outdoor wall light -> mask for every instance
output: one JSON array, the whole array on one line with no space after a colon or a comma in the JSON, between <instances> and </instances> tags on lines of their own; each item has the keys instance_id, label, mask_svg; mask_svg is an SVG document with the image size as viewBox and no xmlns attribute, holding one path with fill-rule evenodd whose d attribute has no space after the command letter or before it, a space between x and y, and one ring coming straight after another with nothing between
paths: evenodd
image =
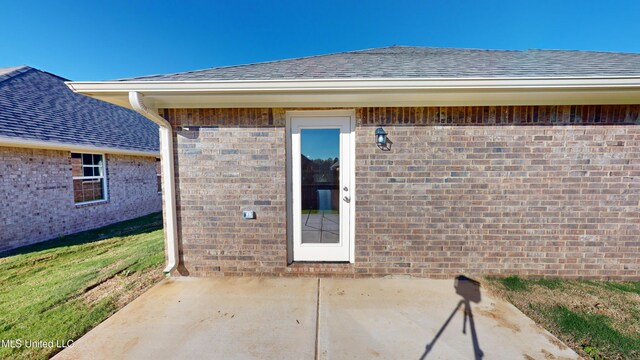
<instances>
[{"instance_id":1,"label":"outdoor wall light","mask_svg":"<svg viewBox=\"0 0 640 360\"><path fill-rule=\"evenodd\" d=\"M383 126L379 126L375 131L376 144L380 147L382 147L386 146L387 140L387 132L381 127Z\"/></svg>"}]
</instances>

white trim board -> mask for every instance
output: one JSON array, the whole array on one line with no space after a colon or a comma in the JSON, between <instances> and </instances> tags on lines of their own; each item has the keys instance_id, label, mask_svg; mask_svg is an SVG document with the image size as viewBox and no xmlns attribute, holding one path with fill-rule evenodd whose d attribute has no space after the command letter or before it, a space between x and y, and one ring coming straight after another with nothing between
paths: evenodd
<instances>
[{"instance_id":1,"label":"white trim board","mask_svg":"<svg viewBox=\"0 0 640 360\"><path fill-rule=\"evenodd\" d=\"M159 152L141 151L121 149L87 145L73 144L51 141L46 141L30 140L19 138L0 136L0 146L7 147L11 147L28 148L50 150L58 150L76 152L103 154L111 154L152 157L156 158L160 156Z\"/></svg>"},{"instance_id":2,"label":"white trim board","mask_svg":"<svg viewBox=\"0 0 640 360\"><path fill-rule=\"evenodd\" d=\"M200 81L144 81L104 82L66 82L73 91L126 107L132 107L128 102L128 91L142 92L155 108L176 108L181 107L198 108L265 107L359 107L382 106L482 106L513 105L575 105L640 104L640 77L632 77L550 78L483 78L465 79L455 78L433 79L323 79Z\"/></svg>"}]
</instances>

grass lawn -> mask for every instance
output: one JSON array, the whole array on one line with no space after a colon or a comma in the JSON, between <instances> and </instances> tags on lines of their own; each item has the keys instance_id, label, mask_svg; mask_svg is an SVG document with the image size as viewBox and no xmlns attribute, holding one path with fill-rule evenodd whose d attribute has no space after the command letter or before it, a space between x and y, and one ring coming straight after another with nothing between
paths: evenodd
<instances>
[{"instance_id":1,"label":"grass lawn","mask_svg":"<svg viewBox=\"0 0 640 360\"><path fill-rule=\"evenodd\" d=\"M77 339L163 278L164 248L161 212L144 217L22 248L0 255L0 319L0 340L18 339L25 340L64 342ZM25 359L46 359L62 349L52 348L26 348L24 341L21 348L0 347L0 358Z\"/></svg>"},{"instance_id":2,"label":"grass lawn","mask_svg":"<svg viewBox=\"0 0 640 360\"><path fill-rule=\"evenodd\" d=\"M513 276L501 279L490 278L485 282L490 291L508 300L535 321L586 358L601 359L640 359L640 282L618 282L546 279L528 280Z\"/></svg>"}]
</instances>

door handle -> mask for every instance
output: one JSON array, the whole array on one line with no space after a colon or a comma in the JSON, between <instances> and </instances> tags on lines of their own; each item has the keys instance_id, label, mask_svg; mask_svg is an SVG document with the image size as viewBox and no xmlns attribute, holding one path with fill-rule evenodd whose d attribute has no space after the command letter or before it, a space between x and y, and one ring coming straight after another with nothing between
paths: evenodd
<instances>
[{"instance_id":1,"label":"door handle","mask_svg":"<svg viewBox=\"0 0 640 360\"><path fill-rule=\"evenodd\" d=\"M345 202L350 203L350 197L346 196L344 196L343 199Z\"/></svg>"}]
</instances>

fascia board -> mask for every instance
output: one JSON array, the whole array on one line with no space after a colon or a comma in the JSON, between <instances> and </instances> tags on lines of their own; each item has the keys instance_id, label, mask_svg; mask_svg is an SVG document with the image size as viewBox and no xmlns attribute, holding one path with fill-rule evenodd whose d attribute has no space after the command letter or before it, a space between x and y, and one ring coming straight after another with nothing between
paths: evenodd
<instances>
[{"instance_id":1,"label":"fascia board","mask_svg":"<svg viewBox=\"0 0 640 360\"><path fill-rule=\"evenodd\" d=\"M0 136L0 146L9 147L32 148L38 149L55 150L72 151L90 153L101 153L136 156L155 157L159 157L159 152L130 150L107 147L103 147L87 145L63 143L61 142L32 140L28 139Z\"/></svg>"},{"instance_id":2,"label":"fascia board","mask_svg":"<svg viewBox=\"0 0 640 360\"><path fill-rule=\"evenodd\" d=\"M156 81L96 82L67 82L68 86L74 91L127 107L126 97L130 91L140 92L157 107L203 107L316 106L325 104L329 106L415 106L512 105L595 104L629 104L640 103L640 77L610 77L606 78L544 78L480 79L346 79L290 80L228 81Z\"/></svg>"}]
</instances>

